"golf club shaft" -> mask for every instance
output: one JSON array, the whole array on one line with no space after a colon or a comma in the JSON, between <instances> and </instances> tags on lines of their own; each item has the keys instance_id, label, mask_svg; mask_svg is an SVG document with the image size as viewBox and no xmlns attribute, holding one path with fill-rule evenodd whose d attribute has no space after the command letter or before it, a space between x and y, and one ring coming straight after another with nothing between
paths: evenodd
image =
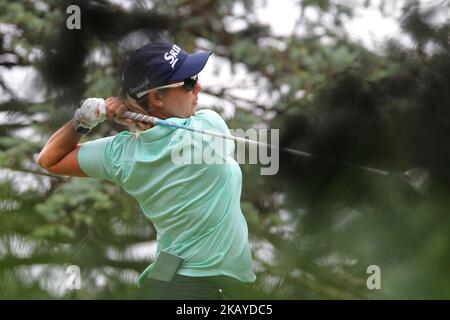
<instances>
[{"instance_id":1,"label":"golf club shaft","mask_svg":"<svg viewBox=\"0 0 450 320\"><path fill-rule=\"evenodd\" d=\"M303 157L316 158L339 164L359 169L386 176L393 173L387 171L369 167L354 164L343 161L321 157L307 152L289 148L279 148L279 146L264 143L244 138L234 136L212 131L201 129L197 129L170 121L161 119L151 116L150 116L128 111L124 115L125 117L136 121L158 125L167 126L213 136L244 143L256 144L287 152L292 154L301 156Z\"/></svg>"}]
</instances>

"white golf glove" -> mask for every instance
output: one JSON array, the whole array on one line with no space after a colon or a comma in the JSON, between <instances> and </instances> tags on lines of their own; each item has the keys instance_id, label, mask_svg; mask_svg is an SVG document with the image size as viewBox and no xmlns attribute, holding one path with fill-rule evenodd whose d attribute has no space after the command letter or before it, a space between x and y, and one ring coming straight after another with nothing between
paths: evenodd
<instances>
[{"instance_id":1,"label":"white golf glove","mask_svg":"<svg viewBox=\"0 0 450 320\"><path fill-rule=\"evenodd\" d=\"M79 132L86 134L91 130L98 124L104 121L107 116L107 112L105 104L105 100L100 98L88 98L82 102L81 106L75 111L73 120L74 122L75 129Z\"/></svg>"}]
</instances>

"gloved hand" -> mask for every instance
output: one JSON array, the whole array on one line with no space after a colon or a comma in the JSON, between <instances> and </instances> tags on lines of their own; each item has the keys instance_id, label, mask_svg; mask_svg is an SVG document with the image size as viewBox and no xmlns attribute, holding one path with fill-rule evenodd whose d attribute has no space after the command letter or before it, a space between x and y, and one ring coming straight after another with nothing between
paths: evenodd
<instances>
[{"instance_id":1,"label":"gloved hand","mask_svg":"<svg viewBox=\"0 0 450 320\"><path fill-rule=\"evenodd\" d=\"M96 125L104 121L107 116L107 112L105 104L105 100L100 98L88 98L82 102L81 106L75 111L74 116L74 121L78 132L86 133L93 129Z\"/></svg>"}]
</instances>

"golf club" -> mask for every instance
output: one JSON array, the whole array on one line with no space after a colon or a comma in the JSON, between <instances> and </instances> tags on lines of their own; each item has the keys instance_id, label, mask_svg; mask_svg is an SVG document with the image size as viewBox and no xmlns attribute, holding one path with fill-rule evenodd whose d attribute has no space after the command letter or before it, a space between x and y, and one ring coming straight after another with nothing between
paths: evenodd
<instances>
[{"instance_id":1,"label":"golf club","mask_svg":"<svg viewBox=\"0 0 450 320\"><path fill-rule=\"evenodd\" d=\"M339 160L325 158L306 152L289 148L280 148L277 146L259 142L248 139L202 129L197 129L187 126L158 118L128 111L123 115L127 118L142 122L172 127L186 130L198 133L205 134L239 142L262 145L303 157L316 158L324 160L346 166L359 169L376 174L386 176L390 176L400 179L410 186L413 190L421 194L424 194L430 183L431 177L429 170L425 168L412 168L404 172L393 172L355 164Z\"/></svg>"}]
</instances>

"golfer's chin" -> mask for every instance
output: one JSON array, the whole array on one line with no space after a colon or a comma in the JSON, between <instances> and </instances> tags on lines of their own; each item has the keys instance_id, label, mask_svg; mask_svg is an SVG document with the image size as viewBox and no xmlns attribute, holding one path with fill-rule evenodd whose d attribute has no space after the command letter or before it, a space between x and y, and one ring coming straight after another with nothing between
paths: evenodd
<instances>
[{"instance_id":1,"label":"golfer's chin","mask_svg":"<svg viewBox=\"0 0 450 320\"><path fill-rule=\"evenodd\" d=\"M196 114L197 104L198 103L194 103L192 107L190 116L194 116Z\"/></svg>"}]
</instances>

